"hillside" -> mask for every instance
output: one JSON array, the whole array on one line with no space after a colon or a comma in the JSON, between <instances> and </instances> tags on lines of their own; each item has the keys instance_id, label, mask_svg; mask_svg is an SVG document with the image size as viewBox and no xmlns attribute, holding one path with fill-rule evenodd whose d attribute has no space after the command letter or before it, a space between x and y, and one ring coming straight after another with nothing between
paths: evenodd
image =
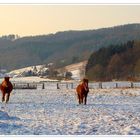
<instances>
[{"instance_id":1,"label":"hillside","mask_svg":"<svg viewBox=\"0 0 140 140\"><path fill-rule=\"evenodd\" d=\"M40 36L32 36L20 38L19 37L15 39L11 38L1 37L0 40L0 68L8 69L9 70L13 70L19 68L21 68L33 65L40 65L50 63L54 63L55 67L60 67L79 62L86 60L87 60L92 53L93 52L103 47L106 47L112 44L114 45L120 43L124 43L128 41L129 40L135 40L140 39L140 24L129 24L125 25L108 28L104 28L95 30L77 31L71 31L59 32L55 34L44 35Z\"/></svg>"},{"instance_id":2,"label":"hillside","mask_svg":"<svg viewBox=\"0 0 140 140\"><path fill-rule=\"evenodd\" d=\"M66 73L69 72L71 73L70 79L78 80L84 77L85 75L85 69L87 62L88 61L83 61L79 63L76 63L62 67L58 69L53 69L53 67L48 65L49 66L45 65L39 65L27 67L19 69L14 70L9 72L5 74L5 76L7 75L13 78L21 77L21 79L24 77L36 77L34 76L47 78L54 79L59 79L59 81L61 76L61 80L66 78ZM3 79L4 75L0 75Z\"/></svg>"},{"instance_id":3,"label":"hillside","mask_svg":"<svg viewBox=\"0 0 140 140\"><path fill-rule=\"evenodd\" d=\"M66 67L62 67L58 69L57 68L58 73L66 75L64 74L67 72L71 72L72 76L70 77L75 80L81 80L85 75L85 69L87 62L88 61L81 61L83 62L75 63L70 65L64 66Z\"/></svg>"},{"instance_id":4,"label":"hillside","mask_svg":"<svg viewBox=\"0 0 140 140\"><path fill-rule=\"evenodd\" d=\"M89 59L86 68L86 73L87 77L91 80L100 81L114 80L112 79L119 80L140 80L140 41L130 41L124 44L112 45L106 48L102 48L92 54Z\"/></svg>"},{"instance_id":5,"label":"hillside","mask_svg":"<svg viewBox=\"0 0 140 140\"><path fill-rule=\"evenodd\" d=\"M19 69L11 71L12 72L7 73L7 75L9 75L11 77L22 77L26 76L24 77L31 76L40 76L47 75L48 68L44 65L39 65L37 66L32 66Z\"/></svg>"}]
</instances>

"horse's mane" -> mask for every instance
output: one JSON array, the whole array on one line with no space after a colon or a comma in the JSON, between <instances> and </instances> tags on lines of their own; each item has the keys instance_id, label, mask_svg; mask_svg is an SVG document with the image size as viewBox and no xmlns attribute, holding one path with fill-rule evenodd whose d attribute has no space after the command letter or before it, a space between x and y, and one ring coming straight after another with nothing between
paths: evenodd
<instances>
[{"instance_id":1,"label":"horse's mane","mask_svg":"<svg viewBox=\"0 0 140 140\"><path fill-rule=\"evenodd\" d=\"M80 82L81 87L82 85L85 90L86 91L90 90L88 88L88 79L84 79L86 78L82 79L81 84Z\"/></svg>"}]
</instances>

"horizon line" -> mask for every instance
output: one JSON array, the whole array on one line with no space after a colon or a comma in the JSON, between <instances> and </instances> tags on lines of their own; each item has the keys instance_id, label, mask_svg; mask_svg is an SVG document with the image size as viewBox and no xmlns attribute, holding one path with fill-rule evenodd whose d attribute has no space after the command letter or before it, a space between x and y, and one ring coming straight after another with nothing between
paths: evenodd
<instances>
[{"instance_id":1,"label":"horizon line","mask_svg":"<svg viewBox=\"0 0 140 140\"><path fill-rule=\"evenodd\" d=\"M21 38L28 37L34 37L41 36L54 35L58 33L65 32L75 31L79 32L82 31L80 32L85 31L99 30L102 29L113 28L121 26L131 25L136 24L140 24L140 23L126 23L124 24L120 24L112 26L107 26L99 28L91 29L92 28L88 29L76 29L64 30L58 31L51 33L51 32L47 34L42 34L44 33L40 34L32 35L27 35L23 36L25 35L22 36L16 33L12 33L0 35L0 38L4 36L13 35L17 35Z\"/></svg>"}]
</instances>

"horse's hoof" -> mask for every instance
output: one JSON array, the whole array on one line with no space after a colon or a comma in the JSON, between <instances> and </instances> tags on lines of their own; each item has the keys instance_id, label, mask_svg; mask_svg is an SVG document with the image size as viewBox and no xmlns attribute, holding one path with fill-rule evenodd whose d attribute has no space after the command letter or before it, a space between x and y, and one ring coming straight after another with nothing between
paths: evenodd
<instances>
[{"instance_id":1,"label":"horse's hoof","mask_svg":"<svg viewBox=\"0 0 140 140\"><path fill-rule=\"evenodd\" d=\"M7 104L8 102L9 101L4 102Z\"/></svg>"}]
</instances>

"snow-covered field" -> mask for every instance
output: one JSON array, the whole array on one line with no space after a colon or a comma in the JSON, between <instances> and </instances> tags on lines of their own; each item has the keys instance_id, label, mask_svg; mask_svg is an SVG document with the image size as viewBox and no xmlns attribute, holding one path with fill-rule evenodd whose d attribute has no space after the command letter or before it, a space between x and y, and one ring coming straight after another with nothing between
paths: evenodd
<instances>
[{"instance_id":1,"label":"snow-covered field","mask_svg":"<svg viewBox=\"0 0 140 140\"><path fill-rule=\"evenodd\" d=\"M59 80L54 80L46 78L42 78L37 76L30 76L28 77L20 77L10 78L10 81L13 83L35 83L33 82L37 83L40 82L44 82L49 81L47 82L52 81L54 82ZM0 78L0 84L4 79L5 78Z\"/></svg>"},{"instance_id":2,"label":"snow-covered field","mask_svg":"<svg viewBox=\"0 0 140 140\"><path fill-rule=\"evenodd\" d=\"M0 135L140 135L140 89L94 89L90 91L88 98L87 105L78 105L75 93L75 90L64 90L56 89L46 90L48 89L40 90L14 90L11 95L10 102L6 106L0 103L0 107L2 107L0 110Z\"/></svg>"}]
</instances>

